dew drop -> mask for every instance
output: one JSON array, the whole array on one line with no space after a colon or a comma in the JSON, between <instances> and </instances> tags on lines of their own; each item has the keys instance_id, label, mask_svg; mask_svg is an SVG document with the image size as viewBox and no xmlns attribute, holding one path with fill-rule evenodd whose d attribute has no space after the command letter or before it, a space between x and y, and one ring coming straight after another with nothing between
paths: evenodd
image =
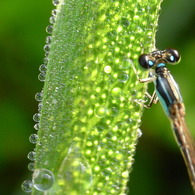
<instances>
[{"instance_id":1,"label":"dew drop","mask_svg":"<svg viewBox=\"0 0 195 195\"><path fill-rule=\"evenodd\" d=\"M52 15L55 16L56 16L57 12L57 9L53 9L52 11Z\"/></svg>"},{"instance_id":2,"label":"dew drop","mask_svg":"<svg viewBox=\"0 0 195 195\"><path fill-rule=\"evenodd\" d=\"M138 128L137 133L139 139L142 135L142 133L141 129L139 129Z\"/></svg>"},{"instance_id":3,"label":"dew drop","mask_svg":"<svg viewBox=\"0 0 195 195\"><path fill-rule=\"evenodd\" d=\"M109 111L111 116L117 116L119 112L119 109L116 107L112 107Z\"/></svg>"},{"instance_id":4,"label":"dew drop","mask_svg":"<svg viewBox=\"0 0 195 195\"><path fill-rule=\"evenodd\" d=\"M52 34L53 30L53 26L52 25L48 25L46 28L46 32L50 34Z\"/></svg>"},{"instance_id":5,"label":"dew drop","mask_svg":"<svg viewBox=\"0 0 195 195\"><path fill-rule=\"evenodd\" d=\"M36 123L34 126L35 131L36 130L39 130L39 123Z\"/></svg>"},{"instance_id":6,"label":"dew drop","mask_svg":"<svg viewBox=\"0 0 195 195\"><path fill-rule=\"evenodd\" d=\"M108 129L107 125L106 125L102 123L98 124L96 127L98 132L101 133L105 130Z\"/></svg>"},{"instance_id":7,"label":"dew drop","mask_svg":"<svg viewBox=\"0 0 195 195\"><path fill-rule=\"evenodd\" d=\"M106 73L110 73L112 70L113 69L109 66L105 66L104 69L105 74Z\"/></svg>"},{"instance_id":8,"label":"dew drop","mask_svg":"<svg viewBox=\"0 0 195 195\"><path fill-rule=\"evenodd\" d=\"M32 161L35 161L36 152L32 151L28 153L27 158Z\"/></svg>"},{"instance_id":9,"label":"dew drop","mask_svg":"<svg viewBox=\"0 0 195 195\"><path fill-rule=\"evenodd\" d=\"M67 156L66 156L62 162L59 173L58 178L58 179L63 190L67 192L67 194L76 194L83 195L87 193L84 193L88 190L92 183L93 176L92 175L92 170L87 160L82 154L80 150L80 144L78 144L74 143L69 149Z\"/></svg>"},{"instance_id":10,"label":"dew drop","mask_svg":"<svg viewBox=\"0 0 195 195\"><path fill-rule=\"evenodd\" d=\"M133 63L131 59L127 58L123 58L122 62L119 64L119 68L122 69L126 69L130 68L130 67L132 64Z\"/></svg>"},{"instance_id":11,"label":"dew drop","mask_svg":"<svg viewBox=\"0 0 195 195\"><path fill-rule=\"evenodd\" d=\"M59 4L59 0L53 0L53 5L55 6Z\"/></svg>"},{"instance_id":12,"label":"dew drop","mask_svg":"<svg viewBox=\"0 0 195 195\"><path fill-rule=\"evenodd\" d=\"M48 57L46 57L43 59L43 63L46 64L47 64L49 60Z\"/></svg>"},{"instance_id":13,"label":"dew drop","mask_svg":"<svg viewBox=\"0 0 195 195\"><path fill-rule=\"evenodd\" d=\"M38 79L43 82L45 81L45 76L47 75L43 72L42 72L38 75Z\"/></svg>"},{"instance_id":14,"label":"dew drop","mask_svg":"<svg viewBox=\"0 0 195 195\"><path fill-rule=\"evenodd\" d=\"M40 118L40 113L36 113L33 115L33 119L35 122L39 122Z\"/></svg>"},{"instance_id":15,"label":"dew drop","mask_svg":"<svg viewBox=\"0 0 195 195\"><path fill-rule=\"evenodd\" d=\"M45 42L47 43L45 44L50 44L52 40L52 37L51 36L47 36Z\"/></svg>"},{"instance_id":16,"label":"dew drop","mask_svg":"<svg viewBox=\"0 0 195 195\"><path fill-rule=\"evenodd\" d=\"M125 73L121 73L120 75L119 73L118 80L121 82L125 82L129 79L129 75Z\"/></svg>"},{"instance_id":17,"label":"dew drop","mask_svg":"<svg viewBox=\"0 0 195 195\"><path fill-rule=\"evenodd\" d=\"M43 105L42 102L39 102L38 107L38 112L41 112L42 106Z\"/></svg>"},{"instance_id":18,"label":"dew drop","mask_svg":"<svg viewBox=\"0 0 195 195\"><path fill-rule=\"evenodd\" d=\"M35 171L34 170L35 163L34 162L30 162L28 165L28 169L31 171Z\"/></svg>"},{"instance_id":19,"label":"dew drop","mask_svg":"<svg viewBox=\"0 0 195 195\"><path fill-rule=\"evenodd\" d=\"M49 19L50 24L54 24L55 22L55 16L51 16Z\"/></svg>"},{"instance_id":20,"label":"dew drop","mask_svg":"<svg viewBox=\"0 0 195 195\"><path fill-rule=\"evenodd\" d=\"M32 189L33 185L31 180L26 180L22 183L21 187L24 192L29 193L33 190Z\"/></svg>"},{"instance_id":21,"label":"dew drop","mask_svg":"<svg viewBox=\"0 0 195 195\"><path fill-rule=\"evenodd\" d=\"M37 93L36 92L35 99L38 101L42 101L42 95L43 95L42 91Z\"/></svg>"},{"instance_id":22,"label":"dew drop","mask_svg":"<svg viewBox=\"0 0 195 195\"><path fill-rule=\"evenodd\" d=\"M101 105L97 106L94 110L94 112L96 116L97 117L101 118L106 116L107 112L107 108L106 105L102 104L104 105Z\"/></svg>"},{"instance_id":23,"label":"dew drop","mask_svg":"<svg viewBox=\"0 0 195 195\"><path fill-rule=\"evenodd\" d=\"M128 118L124 121L129 125L133 123L131 122L134 122L134 120L130 118Z\"/></svg>"},{"instance_id":24,"label":"dew drop","mask_svg":"<svg viewBox=\"0 0 195 195\"><path fill-rule=\"evenodd\" d=\"M49 53L49 51L46 51L45 54L46 57L48 57Z\"/></svg>"},{"instance_id":25,"label":"dew drop","mask_svg":"<svg viewBox=\"0 0 195 195\"><path fill-rule=\"evenodd\" d=\"M49 189L53 186L54 181L55 181L53 173L49 170L47 169L41 168L39 169L35 169L34 173L33 174L33 183L35 188L39 191L45 191Z\"/></svg>"},{"instance_id":26,"label":"dew drop","mask_svg":"<svg viewBox=\"0 0 195 195\"><path fill-rule=\"evenodd\" d=\"M29 140L31 143L36 144L38 137L38 135L36 134L32 134L31 136L30 134Z\"/></svg>"},{"instance_id":27,"label":"dew drop","mask_svg":"<svg viewBox=\"0 0 195 195\"><path fill-rule=\"evenodd\" d=\"M118 87L116 87L112 89L111 93L114 98L120 98L122 94L122 89Z\"/></svg>"},{"instance_id":28,"label":"dew drop","mask_svg":"<svg viewBox=\"0 0 195 195\"><path fill-rule=\"evenodd\" d=\"M39 68L39 71L45 73L47 69L47 66L45 64L41 64Z\"/></svg>"},{"instance_id":29,"label":"dew drop","mask_svg":"<svg viewBox=\"0 0 195 195\"><path fill-rule=\"evenodd\" d=\"M129 174L129 172L128 171L124 171L123 173L122 171L122 177L124 178L128 178Z\"/></svg>"},{"instance_id":30,"label":"dew drop","mask_svg":"<svg viewBox=\"0 0 195 195\"><path fill-rule=\"evenodd\" d=\"M48 44L44 45L44 50L45 52L49 52L50 50L50 46L51 45Z\"/></svg>"}]
</instances>

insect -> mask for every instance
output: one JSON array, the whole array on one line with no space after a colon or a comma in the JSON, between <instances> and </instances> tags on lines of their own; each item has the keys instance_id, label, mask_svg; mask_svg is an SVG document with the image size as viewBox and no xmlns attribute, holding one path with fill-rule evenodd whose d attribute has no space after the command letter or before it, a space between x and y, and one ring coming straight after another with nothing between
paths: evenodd
<instances>
[{"instance_id":1,"label":"insect","mask_svg":"<svg viewBox=\"0 0 195 195\"><path fill-rule=\"evenodd\" d=\"M152 96L146 94L150 100L148 104L143 106L147 107L151 107L153 103L157 103L159 100L165 112L171 123L172 128L177 142L179 146L187 168L193 190L195 193L195 147L194 142L186 125L185 120L185 109L181 95L177 84L166 66L168 64L174 64L180 62L180 56L177 50L173 49L167 49L163 50L159 50L152 52L149 54L144 54L140 55L138 60L141 67L145 69L145 70L149 70L149 74L148 78L138 80L142 83L149 82L153 82L155 86L154 94L153 92Z\"/></svg>"}]
</instances>

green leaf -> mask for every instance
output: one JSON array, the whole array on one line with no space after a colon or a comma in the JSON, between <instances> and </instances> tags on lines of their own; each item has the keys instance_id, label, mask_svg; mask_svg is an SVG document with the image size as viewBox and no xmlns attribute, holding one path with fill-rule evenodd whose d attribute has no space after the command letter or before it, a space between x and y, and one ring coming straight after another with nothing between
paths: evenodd
<instances>
[{"instance_id":1,"label":"green leaf","mask_svg":"<svg viewBox=\"0 0 195 195\"><path fill-rule=\"evenodd\" d=\"M150 51L154 48L156 28L161 1L157 0L81 0L61 0L57 6L57 13L53 27L51 43L45 47L50 52L46 60L47 70L43 92L38 135L38 141L36 145L36 155L34 179L34 186L32 194L57 194L78 195L87 194L92 195L125 194L127 183L134 159L135 147L140 134L139 128L142 114L142 106L135 103L134 99L143 99L146 87L138 82L132 66L137 67L137 59L141 53ZM148 76L138 71L140 77Z\"/></svg>"}]
</instances>

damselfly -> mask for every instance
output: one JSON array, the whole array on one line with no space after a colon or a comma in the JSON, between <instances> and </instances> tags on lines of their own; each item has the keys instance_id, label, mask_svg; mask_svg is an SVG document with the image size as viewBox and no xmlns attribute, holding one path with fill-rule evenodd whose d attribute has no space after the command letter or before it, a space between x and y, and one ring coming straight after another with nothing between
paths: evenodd
<instances>
[{"instance_id":1,"label":"damselfly","mask_svg":"<svg viewBox=\"0 0 195 195\"><path fill-rule=\"evenodd\" d=\"M139 60L139 64L145 69L149 70L149 74L148 78L138 80L143 83L146 82L152 82L153 80L155 86L155 90L152 96L147 95L150 97L150 101L148 105L144 105L147 107L151 107L152 104L160 101L164 110L166 114L170 120L176 140L179 146L188 170L189 177L194 191L195 193L195 149L194 142L186 125L185 120L185 109L182 98L180 94L179 88L166 66L166 64L174 64L180 61L180 56L177 50L171 49L164 50L159 50L152 52L149 54L144 54L140 55Z\"/></svg>"}]
</instances>

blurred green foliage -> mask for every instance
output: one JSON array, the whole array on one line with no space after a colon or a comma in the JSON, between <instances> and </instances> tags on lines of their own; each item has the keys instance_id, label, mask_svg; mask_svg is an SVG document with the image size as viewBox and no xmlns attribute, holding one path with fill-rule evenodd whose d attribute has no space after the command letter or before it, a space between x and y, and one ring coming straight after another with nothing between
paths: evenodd
<instances>
[{"instance_id":1,"label":"blurred green foliage","mask_svg":"<svg viewBox=\"0 0 195 195\"><path fill-rule=\"evenodd\" d=\"M34 94L41 90L43 84L37 80L38 72L38 68L44 57L43 47L45 43L46 34L45 29L48 23L52 7L51 1L45 0L23 1L25 0L1 0L0 3L1 10L0 14L1 18L0 25L0 54L1 58L0 85L1 92L0 97L0 170L1 180L0 184L1 194L16 195L24 194L20 188L20 184L31 174L27 167L28 161L26 157L28 152L35 147L27 141L30 134L34 133L32 115L37 112L37 103L34 99ZM140 140L137 149L133 171L130 177L130 194L135 195L149 194L152 195L169 195L173 194L182 195L191 195L192 191L185 166L172 134L169 122L163 112L160 105L155 105L149 110L145 110L142 127L143 135ZM172 47L178 49L182 57L181 61L177 66L169 67L180 87L186 107L187 114L186 119L189 127L195 137L195 131L193 127L195 111L195 93L194 86L195 76L195 62L193 59L195 55L195 0L170 0L162 3L162 9L159 24L159 30L157 34L157 48L162 49L168 47Z\"/></svg>"},{"instance_id":2,"label":"blurred green foliage","mask_svg":"<svg viewBox=\"0 0 195 195\"><path fill-rule=\"evenodd\" d=\"M23 180L31 174L27 167L29 161L26 157L28 152L34 148L34 145L29 143L28 138L35 130L33 129L34 123L31 116L37 111L37 103L34 99L34 94L40 91L43 85L37 78L39 65L41 64L44 57L43 47L45 43L45 38L47 34L44 30L49 23L49 18L51 15L51 10L53 7L51 1L46 0L40 1L36 0L32 1L16 0L1 0L0 3L1 10L0 15L0 57L1 55L0 87L1 91L0 96L0 171L1 178L0 187L1 194L9 195L24 194L21 190L20 186Z\"/></svg>"}]
</instances>

